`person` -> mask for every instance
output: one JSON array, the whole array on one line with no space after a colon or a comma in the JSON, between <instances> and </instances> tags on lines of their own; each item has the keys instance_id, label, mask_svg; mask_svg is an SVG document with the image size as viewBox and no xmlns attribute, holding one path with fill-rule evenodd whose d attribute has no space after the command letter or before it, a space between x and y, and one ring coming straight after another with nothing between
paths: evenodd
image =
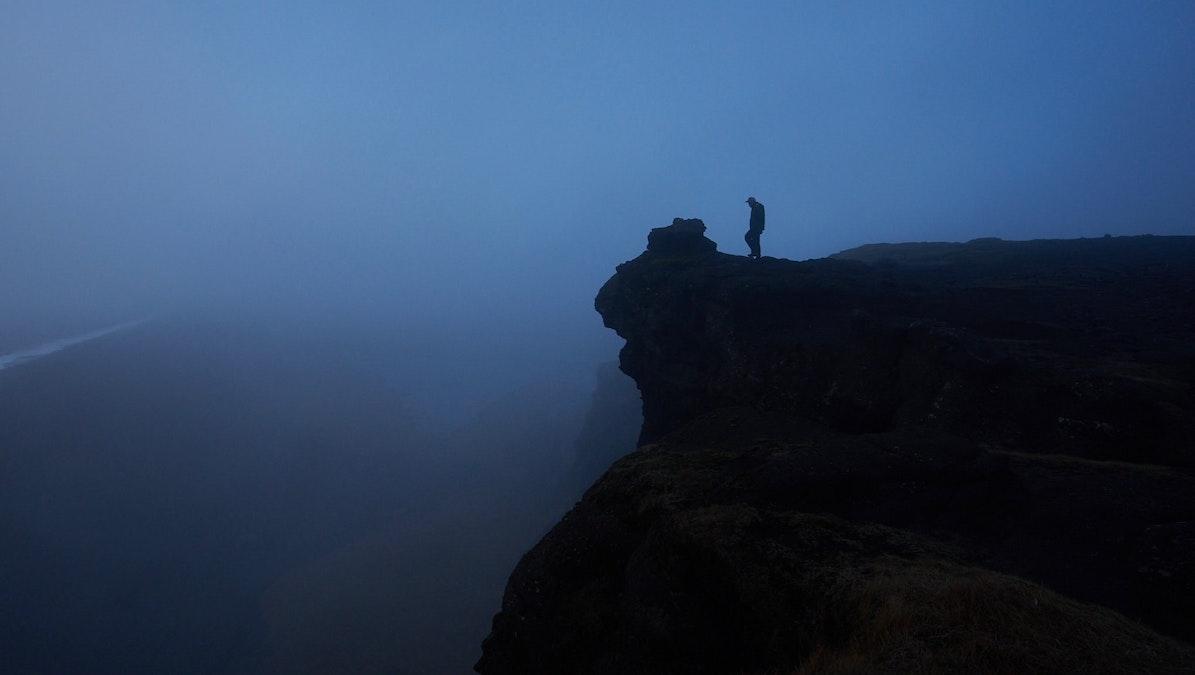
<instances>
[{"instance_id":1,"label":"person","mask_svg":"<svg viewBox=\"0 0 1195 675\"><path fill-rule=\"evenodd\" d=\"M750 249L749 257L753 259L758 259L761 257L760 246L760 236L765 228L765 214L764 205L756 200L754 197L748 197L746 201L750 208L751 212L748 231L744 237Z\"/></svg>"}]
</instances>

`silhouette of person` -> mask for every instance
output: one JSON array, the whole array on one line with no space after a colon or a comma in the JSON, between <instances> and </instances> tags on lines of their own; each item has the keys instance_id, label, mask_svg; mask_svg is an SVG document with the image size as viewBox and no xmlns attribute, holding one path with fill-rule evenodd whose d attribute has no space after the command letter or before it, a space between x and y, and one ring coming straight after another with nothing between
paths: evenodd
<instances>
[{"instance_id":1,"label":"silhouette of person","mask_svg":"<svg viewBox=\"0 0 1195 675\"><path fill-rule=\"evenodd\" d=\"M761 256L760 245L760 236L765 228L765 214L764 205L756 200L754 197L748 197L746 201L750 208L751 212L748 231L744 238L750 249L749 257L753 259L759 259Z\"/></svg>"}]
</instances>

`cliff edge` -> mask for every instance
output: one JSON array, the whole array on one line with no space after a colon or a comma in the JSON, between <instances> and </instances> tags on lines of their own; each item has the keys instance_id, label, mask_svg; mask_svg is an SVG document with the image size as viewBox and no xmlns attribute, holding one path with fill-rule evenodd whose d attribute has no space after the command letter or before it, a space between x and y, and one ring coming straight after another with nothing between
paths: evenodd
<instances>
[{"instance_id":1,"label":"cliff edge","mask_svg":"<svg viewBox=\"0 0 1195 675\"><path fill-rule=\"evenodd\" d=\"M619 363L640 387L644 416L639 449L616 463L515 569L477 670L482 673L1190 672L1195 666L1195 475L1195 346L1195 237L1140 237L1085 240L869 246L814 261L754 260L719 253L698 219L652 230L647 252L620 267L595 300L606 324L627 340Z\"/></svg>"}]
</instances>

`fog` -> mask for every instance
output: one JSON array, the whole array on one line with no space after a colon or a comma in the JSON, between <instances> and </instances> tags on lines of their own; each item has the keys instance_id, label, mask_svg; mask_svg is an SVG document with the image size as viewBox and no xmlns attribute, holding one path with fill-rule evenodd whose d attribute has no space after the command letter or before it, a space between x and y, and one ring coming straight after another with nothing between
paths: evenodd
<instances>
[{"instance_id":1,"label":"fog","mask_svg":"<svg viewBox=\"0 0 1195 675\"><path fill-rule=\"evenodd\" d=\"M254 3L119 3L7 2L0 28L0 194L2 306L8 308L253 303L285 308L346 308L419 316L586 317L593 291L617 263L640 251L645 231L679 216L704 217L724 250L740 250L747 194L769 206L768 252L801 259L872 241L1189 232L1195 203L1194 45L1189 37L1195 15L1189 3L916 3L884 8L867 3L652 3L609 3L586 8L549 3Z\"/></svg>"},{"instance_id":2,"label":"fog","mask_svg":"<svg viewBox=\"0 0 1195 675\"><path fill-rule=\"evenodd\" d=\"M319 652L309 622L295 625L287 583L318 587L311 579L381 578L397 556L414 571L378 593L330 582L316 613L365 645L431 644L425 659L399 665L384 653L365 666L454 673L474 655L513 563L635 436L634 390L609 369L620 343L592 310L593 296L616 265L642 251L647 231L678 216L703 218L722 251L744 254L748 194L768 205L764 254L802 260L870 242L1191 233L1195 213L1195 6L1188 2L723 3L235 2L13 2L0 7L0 357L33 353L0 372L0 412L9 514L0 533L27 558L1 560L47 589L67 578L110 595L21 619L28 633L0 635L2 645L25 644L29 668L63 650L112 672L131 666L182 668L197 639L226 648L198 670L294 669L302 646L318 651L298 661L334 667L334 647ZM139 588L124 555L162 563L205 551L227 563L246 541L263 542L240 575L208 570L170 602L191 606L216 577L236 587L158 644L191 645L158 654L69 641L111 618L112 598ZM210 545L168 538L79 547L78 514L106 513L104 528L178 528L163 505L182 494L232 524L246 512L268 514L238 530L212 526ZM455 595L415 597L454 584L421 580L452 559L456 576L481 579ZM76 344L55 343L131 320L142 324ZM266 484L263 503L229 501L230 490ZM428 621L392 618L423 602L443 605ZM129 627L148 626L157 615L119 604ZM80 555L112 573L70 578ZM233 614L251 630L204 633ZM37 577L47 555L62 566ZM34 506L65 499L59 511ZM383 617L369 630L360 617Z\"/></svg>"}]
</instances>

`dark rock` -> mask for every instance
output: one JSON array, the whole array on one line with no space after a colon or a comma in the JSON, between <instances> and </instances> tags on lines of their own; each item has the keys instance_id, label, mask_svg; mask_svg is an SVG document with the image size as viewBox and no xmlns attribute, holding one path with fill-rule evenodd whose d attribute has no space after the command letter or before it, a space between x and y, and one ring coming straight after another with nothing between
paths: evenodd
<instances>
[{"instance_id":1,"label":"dark rock","mask_svg":"<svg viewBox=\"0 0 1195 675\"><path fill-rule=\"evenodd\" d=\"M845 431L880 431L910 424L928 425L975 440L997 442L1026 451L1186 466L1195 465L1195 342L1195 237L1156 237L1036 242L981 240L962 245L940 244L875 247L882 251L804 262L749 259L716 253L701 257L661 258L647 253L623 265L599 293L595 304L606 324L627 340L620 363L643 392L645 417L641 442L650 442L706 411L729 405L754 405L818 419ZM896 268L863 264L851 258L900 261Z\"/></svg>"},{"instance_id":2,"label":"dark rock","mask_svg":"<svg viewBox=\"0 0 1195 675\"><path fill-rule=\"evenodd\" d=\"M634 449L642 421L640 396L635 383L618 369L617 362L607 362L599 367L590 406L575 445L576 454L567 482L572 494L580 494L615 461Z\"/></svg>"},{"instance_id":3,"label":"dark rock","mask_svg":"<svg viewBox=\"0 0 1195 675\"><path fill-rule=\"evenodd\" d=\"M621 460L517 567L478 670L484 673L681 673L791 672L813 660L850 652L864 664L846 672L1177 672L1195 665L1191 649L1093 604L1075 601L1077 587L1106 594L1103 600L1149 602L1163 611L1150 618L1181 626L1191 610L1190 596L1172 593L1190 582L1163 582L1156 570L1183 564L1179 555L1142 572L1136 567L1161 551L1116 550L1152 522L1168 523L1185 491L1195 488L1189 476L1079 460L1058 468L1035 458L989 452L944 438L927 439L903 435L853 435L818 432L742 409L722 411ZM883 645L867 644L880 608L893 604L888 622L904 625ZM1074 514L1117 514L1107 521L1076 522ZM1142 492L1158 495L1155 503L1136 503Z\"/></svg>"},{"instance_id":4,"label":"dark rock","mask_svg":"<svg viewBox=\"0 0 1195 675\"><path fill-rule=\"evenodd\" d=\"M706 228L702 220L675 218L670 226L651 229L649 234L647 252L656 256L688 256L708 254L716 251L716 244L704 236Z\"/></svg>"},{"instance_id":5,"label":"dark rock","mask_svg":"<svg viewBox=\"0 0 1195 675\"><path fill-rule=\"evenodd\" d=\"M1033 242L1002 241L865 247L817 261L748 260L723 254L660 255L654 250L620 266L595 302L606 323L627 340L620 363L643 392L641 448L619 461L517 566L477 670L483 673L1192 672L1195 652L1181 640L1195 639L1195 475L1195 349L1195 237L1151 237Z\"/></svg>"}]
</instances>

